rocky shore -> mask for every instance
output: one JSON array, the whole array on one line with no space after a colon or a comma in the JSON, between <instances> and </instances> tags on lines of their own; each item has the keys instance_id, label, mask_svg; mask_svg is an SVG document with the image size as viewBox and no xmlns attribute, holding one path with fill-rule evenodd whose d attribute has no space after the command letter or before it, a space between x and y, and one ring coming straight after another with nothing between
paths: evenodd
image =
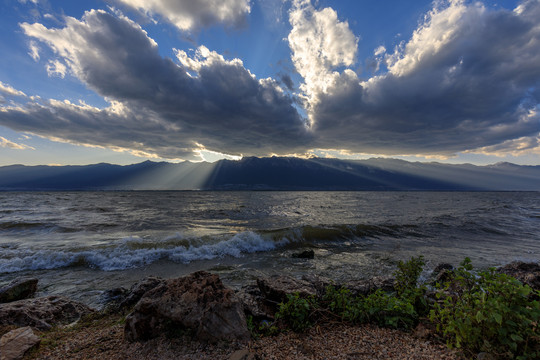
<instances>
[{"instance_id":1,"label":"rocky shore","mask_svg":"<svg viewBox=\"0 0 540 360\"><path fill-rule=\"evenodd\" d=\"M25 359L227 359L235 360L260 359L460 359L460 352L448 350L423 321L410 332L381 328L371 325L353 326L341 321L328 321L315 325L303 333L281 331L271 336L253 337L251 326L273 322L279 303L286 301L288 294L297 294L301 297L322 297L330 284L345 289L355 296L370 294L377 290L393 291L394 279L389 277L335 284L332 280L314 276L305 276L301 279L285 276L262 278L235 291L224 286L218 275L200 271L174 280L151 277L143 279L127 289L123 288L111 289L103 294L103 308L99 311L64 297L54 296L33 298L38 286L38 280L29 278L18 279L0 289L0 360ZM540 290L540 268L539 264L513 263L497 270L512 276L536 290ZM432 273L430 281L440 280L450 270L450 266L440 266Z\"/></svg>"}]
</instances>

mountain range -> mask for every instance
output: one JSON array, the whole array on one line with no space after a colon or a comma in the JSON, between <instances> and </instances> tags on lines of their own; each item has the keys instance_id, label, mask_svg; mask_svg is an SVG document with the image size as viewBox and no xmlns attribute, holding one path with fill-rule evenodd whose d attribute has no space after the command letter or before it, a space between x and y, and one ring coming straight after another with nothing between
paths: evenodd
<instances>
[{"instance_id":1,"label":"mountain range","mask_svg":"<svg viewBox=\"0 0 540 360\"><path fill-rule=\"evenodd\" d=\"M392 190L471 191L499 190L504 191L540 191L540 166L525 166L505 163L483 166L467 164L453 164L410 162L401 160L377 158L362 160L349 160L321 158L270 157L266 158L246 157L240 160L221 160L214 163L203 162L197 163L189 162L175 163L146 161L141 163L123 166L104 163L80 166L35 166L13 165L0 167L0 190L17 190L21 191L46 190L357 190L361 191Z\"/></svg>"}]
</instances>

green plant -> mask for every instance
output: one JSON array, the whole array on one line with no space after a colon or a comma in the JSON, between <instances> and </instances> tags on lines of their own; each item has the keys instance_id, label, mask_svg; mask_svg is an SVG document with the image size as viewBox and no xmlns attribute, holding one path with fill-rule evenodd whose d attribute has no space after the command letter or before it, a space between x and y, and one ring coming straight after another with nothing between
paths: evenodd
<instances>
[{"instance_id":1,"label":"green plant","mask_svg":"<svg viewBox=\"0 0 540 360\"><path fill-rule=\"evenodd\" d=\"M250 333L252 338L257 338L259 337L259 333L257 331L257 327L255 326L253 316L249 315L246 318L246 322L248 330Z\"/></svg>"},{"instance_id":2,"label":"green plant","mask_svg":"<svg viewBox=\"0 0 540 360\"><path fill-rule=\"evenodd\" d=\"M404 299L391 294L386 293L380 289L375 292L367 296L363 301L364 316L368 322L376 323L380 326L396 328L410 329L416 325L418 320L418 315L413 305L408 299Z\"/></svg>"},{"instance_id":3,"label":"green plant","mask_svg":"<svg viewBox=\"0 0 540 360\"><path fill-rule=\"evenodd\" d=\"M280 331L280 329L272 323L268 321L261 321L257 327L255 320L250 314L246 319L247 326L252 338L257 339L263 336L272 336L278 334Z\"/></svg>"},{"instance_id":4,"label":"green plant","mask_svg":"<svg viewBox=\"0 0 540 360\"><path fill-rule=\"evenodd\" d=\"M430 320L434 322L438 331L447 339L447 344L452 347L462 348L472 353L487 352L503 358L535 359L540 357L540 330L539 326L540 316L540 304L536 301L530 301L529 296L533 290L511 277L491 269L474 274L470 258L466 258L454 273L452 279L446 283L437 295L440 300L430 312Z\"/></svg>"},{"instance_id":5,"label":"green plant","mask_svg":"<svg viewBox=\"0 0 540 360\"><path fill-rule=\"evenodd\" d=\"M354 300L354 298L351 294L350 290L343 288L338 289L331 285L328 285L322 298L323 304L332 312L340 316L350 308Z\"/></svg>"},{"instance_id":6,"label":"green plant","mask_svg":"<svg viewBox=\"0 0 540 360\"><path fill-rule=\"evenodd\" d=\"M317 303L316 299L313 297L306 298L300 297L299 293L287 294L287 302L283 302L279 304L279 308L276 314L276 319L280 319L287 323L292 330L298 332L302 332L311 326L310 314Z\"/></svg>"},{"instance_id":7,"label":"green plant","mask_svg":"<svg viewBox=\"0 0 540 360\"><path fill-rule=\"evenodd\" d=\"M425 263L424 259L422 255L417 257L413 257L406 262L400 260L398 264L398 269L394 272L395 280L395 286L397 295L401 297L405 295L409 292L413 292L417 289L418 281L419 277L423 270Z\"/></svg>"}]
</instances>

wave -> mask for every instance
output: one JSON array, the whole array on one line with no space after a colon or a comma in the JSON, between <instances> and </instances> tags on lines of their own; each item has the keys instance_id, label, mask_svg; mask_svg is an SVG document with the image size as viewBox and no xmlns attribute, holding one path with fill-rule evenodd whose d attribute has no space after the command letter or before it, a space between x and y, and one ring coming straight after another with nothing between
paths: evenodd
<instances>
[{"instance_id":1,"label":"wave","mask_svg":"<svg viewBox=\"0 0 540 360\"><path fill-rule=\"evenodd\" d=\"M270 251L280 248L293 248L305 246L312 246L318 242L329 241L341 246L340 240L351 240L382 235L391 236L405 236L415 230L414 226L335 225L337 226L308 226L260 231L261 232L246 231L235 234L206 235L201 237L188 238L179 233L160 240L150 240L137 237L128 237L116 242L116 244L94 248L81 248L69 250L54 250L44 249L36 250L7 247L3 249L0 258L0 273L9 273L27 270L45 270L65 267L80 266L110 271L141 267L159 260L168 260L185 264L200 260L209 260L228 256L237 258L250 253Z\"/></svg>"},{"instance_id":2,"label":"wave","mask_svg":"<svg viewBox=\"0 0 540 360\"><path fill-rule=\"evenodd\" d=\"M289 241L285 239L277 242L268 240L253 232L249 231L236 234L227 239L212 243L201 244L197 241L187 241L186 245L170 246L170 242L158 242L153 245L137 237L123 239L118 246L94 249L66 251L50 250L40 250L36 251L13 249L5 249L0 260L0 273L10 273L28 270L44 270L75 266L83 266L108 271L122 270L144 266L163 259L169 260L186 264L198 260L208 260L227 256L240 257L244 254L272 250L284 245Z\"/></svg>"},{"instance_id":3,"label":"wave","mask_svg":"<svg viewBox=\"0 0 540 360\"><path fill-rule=\"evenodd\" d=\"M0 222L0 231L16 232L20 231L49 232L53 232L66 233L73 232L77 231L77 230L55 224L51 223L33 222L6 221L8 222Z\"/></svg>"},{"instance_id":4,"label":"wave","mask_svg":"<svg viewBox=\"0 0 540 360\"><path fill-rule=\"evenodd\" d=\"M465 238L489 235L503 237L506 233L500 228L484 223L479 223L469 220L458 222L453 219L440 218L433 222L414 224L388 224L372 225L368 224L346 225L307 225L287 228L240 232L235 234L230 233L207 235L196 237L187 237L180 233L157 240L133 236L98 247L86 248L74 248L69 250L47 249L20 249L16 246L1 246L0 259L0 273L9 273L27 270L41 270L75 266L81 266L108 271L122 270L144 266L160 260L166 260L186 264L194 261L215 259L229 256L237 258L250 253L271 251L281 248L289 250L304 247L334 247L362 246L372 243L375 239L390 238L415 238L440 239L441 234L461 238ZM39 223L32 224L0 223L0 229L24 229L48 225Z\"/></svg>"}]
</instances>

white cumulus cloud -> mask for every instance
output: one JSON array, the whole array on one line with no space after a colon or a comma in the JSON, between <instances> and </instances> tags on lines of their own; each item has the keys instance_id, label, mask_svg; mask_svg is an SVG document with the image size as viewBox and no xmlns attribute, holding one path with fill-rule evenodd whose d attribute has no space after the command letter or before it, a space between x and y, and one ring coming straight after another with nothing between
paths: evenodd
<instances>
[{"instance_id":1,"label":"white cumulus cloud","mask_svg":"<svg viewBox=\"0 0 540 360\"><path fill-rule=\"evenodd\" d=\"M26 96L25 93L16 89L11 86L0 81L0 93L13 96L20 96L24 97Z\"/></svg>"},{"instance_id":2,"label":"white cumulus cloud","mask_svg":"<svg viewBox=\"0 0 540 360\"><path fill-rule=\"evenodd\" d=\"M235 27L242 26L246 19L246 15L250 12L250 0L145 0L115 0L119 3L126 5L139 11L153 18L157 16L172 24L182 31L190 31L200 28L222 23L228 26Z\"/></svg>"},{"instance_id":3,"label":"white cumulus cloud","mask_svg":"<svg viewBox=\"0 0 540 360\"><path fill-rule=\"evenodd\" d=\"M311 106L318 101L318 93L325 93L329 87L339 81L339 74L333 70L341 66L352 66L356 60L358 38L352 33L347 22L339 20L336 11L329 7L319 10L314 7L309 0L294 0L289 14L289 18L292 29L287 39L292 53L291 58L297 72L303 77L304 81L301 88L306 97L307 105Z\"/></svg>"}]
</instances>

